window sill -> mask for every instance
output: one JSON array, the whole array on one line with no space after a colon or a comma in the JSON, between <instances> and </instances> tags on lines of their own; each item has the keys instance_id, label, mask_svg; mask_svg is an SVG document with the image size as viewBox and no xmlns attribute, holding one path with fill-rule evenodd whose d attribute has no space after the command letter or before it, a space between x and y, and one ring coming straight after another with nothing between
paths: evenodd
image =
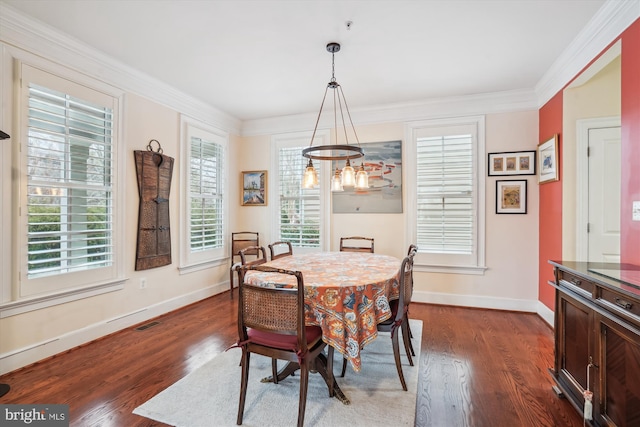
<instances>
[{"instance_id":1,"label":"window sill","mask_svg":"<svg viewBox=\"0 0 640 427\"><path fill-rule=\"evenodd\" d=\"M210 268L217 267L223 265L228 265L229 261L228 257L224 258L214 259L211 260L189 264L181 265L178 269L180 275L191 273Z\"/></svg>"},{"instance_id":2,"label":"window sill","mask_svg":"<svg viewBox=\"0 0 640 427\"><path fill-rule=\"evenodd\" d=\"M418 264L416 262L414 265L414 271L421 272L445 273L450 274L482 275L484 275L484 273L488 268L484 266L454 266Z\"/></svg>"},{"instance_id":3,"label":"window sill","mask_svg":"<svg viewBox=\"0 0 640 427\"><path fill-rule=\"evenodd\" d=\"M53 294L31 297L19 300L0 303L0 318L4 318L58 305L107 293L117 291L123 289L125 280L118 280L118 281L69 290Z\"/></svg>"}]
</instances>

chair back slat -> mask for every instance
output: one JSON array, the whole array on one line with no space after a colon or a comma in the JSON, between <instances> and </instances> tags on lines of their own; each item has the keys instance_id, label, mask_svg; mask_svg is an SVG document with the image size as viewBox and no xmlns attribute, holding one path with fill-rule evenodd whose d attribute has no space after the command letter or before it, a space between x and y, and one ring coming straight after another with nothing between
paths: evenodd
<instances>
[{"instance_id":1,"label":"chair back slat","mask_svg":"<svg viewBox=\"0 0 640 427\"><path fill-rule=\"evenodd\" d=\"M293 255L293 251L292 244L286 241L279 241L268 245L270 251L271 261L285 256Z\"/></svg>"},{"instance_id":2,"label":"chair back slat","mask_svg":"<svg viewBox=\"0 0 640 427\"><path fill-rule=\"evenodd\" d=\"M259 247L259 232L233 232L231 242L231 250L232 258L239 256L239 251L252 246ZM246 252L245 255L258 255L257 250L252 252Z\"/></svg>"},{"instance_id":3,"label":"chair back slat","mask_svg":"<svg viewBox=\"0 0 640 427\"><path fill-rule=\"evenodd\" d=\"M365 237L359 236L352 236L348 237L340 237L340 251L343 252L345 251L350 252L359 252L374 253L374 238Z\"/></svg>"},{"instance_id":4,"label":"chair back slat","mask_svg":"<svg viewBox=\"0 0 640 427\"><path fill-rule=\"evenodd\" d=\"M258 265L264 264L268 261L266 256L266 252L264 247L258 246L248 246L243 249L239 251L239 253L241 260L241 264L245 266ZM248 255L252 254L256 255L256 259L252 260L248 260Z\"/></svg>"}]
</instances>

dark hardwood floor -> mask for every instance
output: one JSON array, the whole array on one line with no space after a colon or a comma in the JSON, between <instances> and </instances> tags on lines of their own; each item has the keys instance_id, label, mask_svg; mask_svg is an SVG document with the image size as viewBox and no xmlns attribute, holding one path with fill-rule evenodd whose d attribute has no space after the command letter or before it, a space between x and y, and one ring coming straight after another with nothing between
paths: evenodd
<instances>
[{"instance_id":1,"label":"dark hardwood floor","mask_svg":"<svg viewBox=\"0 0 640 427\"><path fill-rule=\"evenodd\" d=\"M542 426L579 427L583 425L582 420L566 399L558 398L551 388L553 383L547 370L553 365L553 332L537 315L490 310L421 304L411 304L410 317L424 321L421 359L417 368L421 370L416 413L416 425L446 427L470 426L513 427ZM0 403L69 403L72 426L130 427L135 426L163 426L148 419L132 414L133 409L205 363L236 341L236 299L231 301L227 292L154 319L160 323L142 331L130 328L1 377L0 383L10 383L11 391L0 399Z\"/></svg>"}]
</instances>

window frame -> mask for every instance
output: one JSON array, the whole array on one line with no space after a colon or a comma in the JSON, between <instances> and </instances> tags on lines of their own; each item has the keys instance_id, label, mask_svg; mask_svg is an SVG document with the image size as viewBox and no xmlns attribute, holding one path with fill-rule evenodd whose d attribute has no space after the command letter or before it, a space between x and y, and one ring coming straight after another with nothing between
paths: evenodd
<instances>
[{"instance_id":1,"label":"window frame","mask_svg":"<svg viewBox=\"0 0 640 427\"><path fill-rule=\"evenodd\" d=\"M119 143L122 139L122 118L123 92L107 84L40 59L29 61L8 55L4 58L14 63L13 71L16 75L13 88L15 92L15 126L12 137L13 154L8 159L16 169L11 189L14 203L17 207L11 214L10 222L12 226L11 241L12 255L11 268L13 280L5 280L7 276L3 276L0 306L0 317L5 317L121 289L126 279L124 275L124 182L122 178L125 163ZM27 196L26 191L29 184L27 167L29 112L29 82L91 102L111 108L113 116L111 151L113 151L112 164L112 232L113 250L111 266L70 273L64 273L28 279L27 269Z\"/></svg>"},{"instance_id":2,"label":"window frame","mask_svg":"<svg viewBox=\"0 0 640 427\"><path fill-rule=\"evenodd\" d=\"M271 171L269 181L271 203L270 204L270 212L272 220L271 227L272 241L281 240L280 227L280 206L279 149L287 147L300 147L300 149L308 147L313 133L309 132L295 132L291 133L272 135L271 140ZM330 207L329 178L331 173L330 162L326 161L314 161L314 167L320 172L320 176L325 177L319 180L320 198L320 245L316 248L294 246L295 253L319 252L328 250L330 241ZM313 141L314 145L328 145L330 141L330 130L317 130ZM302 183L302 174L299 181Z\"/></svg>"},{"instance_id":3,"label":"window frame","mask_svg":"<svg viewBox=\"0 0 640 427\"><path fill-rule=\"evenodd\" d=\"M411 184L417 181L417 139L424 136L434 136L440 133L445 132L441 136L464 133L470 129L474 130L472 147L474 171L473 175L474 217L475 233L472 253L468 255L460 254L428 253L419 249L414 261L416 271L482 275L487 268L485 264L485 219L486 215L485 188L485 116L471 116L441 119L432 119L405 123L405 152L407 168L407 213L407 242L417 242L417 186Z\"/></svg>"},{"instance_id":4,"label":"window frame","mask_svg":"<svg viewBox=\"0 0 640 427\"><path fill-rule=\"evenodd\" d=\"M229 247L229 151L229 134L226 132L182 114L180 119L181 137L181 168L180 204L179 261L179 270L181 274L221 265L227 262ZM222 145L223 149L222 195L223 203L223 227L222 247L192 252L190 242L190 176L191 146L190 142L192 137L198 137Z\"/></svg>"}]
</instances>

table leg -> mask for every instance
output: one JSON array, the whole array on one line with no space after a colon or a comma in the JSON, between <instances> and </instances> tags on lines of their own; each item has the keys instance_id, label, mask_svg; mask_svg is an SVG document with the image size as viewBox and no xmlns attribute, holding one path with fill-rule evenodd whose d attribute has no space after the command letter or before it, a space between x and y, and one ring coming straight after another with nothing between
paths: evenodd
<instances>
[{"instance_id":1,"label":"table leg","mask_svg":"<svg viewBox=\"0 0 640 427\"><path fill-rule=\"evenodd\" d=\"M329 388L330 381L333 381L333 386L334 396L344 404L346 405L350 405L350 401L345 395L340 388L335 379L333 372L328 372L327 365L327 359L324 354L320 354L316 362L316 368L317 372L321 374Z\"/></svg>"},{"instance_id":2,"label":"table leg","mask_svg":"<svg viewBox=\"0 0 640 427\"><path fill-rule=\"evenodd\" d=\"M294 372L300 369L299 364L294 362L289 362L278 372L277 376L278 382L285 378L289 376L294 374ZM265 383L270 382L274 382L273 376L269 376L262 379L261 378L261 382Z\"/></svg>"},{"instance_id":3,"label":"table leg","mask_svg":"<svg viewBox=\"0 0 640 427\"><path fill-rule=\"evenodd\" d=\"M350 401L344 394L335 380L332 372L328 372L327 365L327 356L323 353L318 356L314 369L322 376L326 384L330 389L330 382L333 381L333 386L334 396L341 402L346 405L350 405ZM297 362L289 362L278 372L277 376L278 382L289 376L295 374L293 373L301 368ZM273 376L269 376L261 379L261 382L265 383L270 382L274 382Z\"/></svg>"}]
</instances>

